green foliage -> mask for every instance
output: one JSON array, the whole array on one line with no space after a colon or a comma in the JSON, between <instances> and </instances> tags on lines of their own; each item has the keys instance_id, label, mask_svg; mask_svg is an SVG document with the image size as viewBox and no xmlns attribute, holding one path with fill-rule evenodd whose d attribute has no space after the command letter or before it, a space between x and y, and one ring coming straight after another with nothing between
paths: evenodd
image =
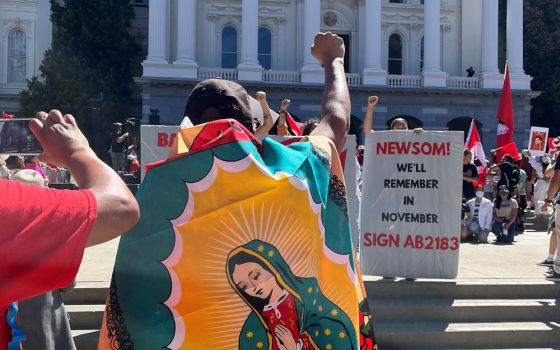
<instances>
[{"instance_id":1,"label":"green foliage","mask_svg":"<svg viewBox=\"0 0 560 350\"><path fill-rule=\"evenodd\" d=\"M524 49L526 73L534 77L531 85L533 90L542 91L541 95L533 101L533 108L531 116L531 125L549 127L551 136L560 135L560 44L560 0L524 0Z\"/></svg>"},{"instance_id":2,"label":"green foliage","mask_svg":"<svg viewBox=\"0 0 560 350\"><path fill-rule=\"evenodd\" d=\"M140 47L135 41L130 31L131 21L134 17L133 7L128 0L98 0L94 1L72 0L65 0L62 6L58 0L51 0L51 19L54 27L52 46L46 53L40 68L41 78L35 77L28 82L28 89L21 93L20 100L23 112L29 116L34 115L36 111L57 108L64 113L71 113L75 116L93 145L100 151L106 140L103 132L111 122L127 117L128 105L134 89L132 73L140 61Z\"/></svg>"}]
</instances>

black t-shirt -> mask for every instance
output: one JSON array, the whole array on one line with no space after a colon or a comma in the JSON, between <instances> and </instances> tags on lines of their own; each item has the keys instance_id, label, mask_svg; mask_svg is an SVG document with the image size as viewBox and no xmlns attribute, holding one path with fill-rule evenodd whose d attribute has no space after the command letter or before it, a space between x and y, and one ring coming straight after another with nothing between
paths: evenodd
<instances>
[{"instance_id":1,"label":"black t-shirt","mask_svg":"<svg viewBox=\"0 0 560 350\"><path fill-rule=\"evenodd\" d=\"M516 187L519 181L519 173L514 169L513 165L507 162L504 162L498 165L501 172L501 176L499 181L497 185L497 189L498 188L503 185L506 185L511 193L514 193Z\"/></svg>"},{"instance_id":2,"label":"black t-shirt","mask_svg":"<svg viewBox=\"0 0 560 350\"><path fill-rule=\"evenodd\" d=\"M112 132L111 135L111 152L122 153L123 153L125 144L124 141L120 143L117 141L117 137L118 138L124 134L125 133L119 132Z\"/></svg>"},{"instance_id":3,"label":"black t-shirt","mask_svg":"<svg viewBox=\"0 0 560 350\"><path fill-rule=\"evenodd\" d=\"M475 197L475 188L473 183L463 180L463 197L470 199ZM473 164L469 163L463 165L463 176L466 177L471 178L478 177L477 167Z\"/></svg>"}]
</instances>

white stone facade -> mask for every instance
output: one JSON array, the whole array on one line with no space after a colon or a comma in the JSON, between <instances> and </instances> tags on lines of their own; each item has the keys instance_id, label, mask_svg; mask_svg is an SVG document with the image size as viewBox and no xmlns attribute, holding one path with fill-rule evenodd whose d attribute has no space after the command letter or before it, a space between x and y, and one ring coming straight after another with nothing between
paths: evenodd
<instances>
[{"instance_id":1,"label":"white stone facade","mask_svg":"<svg viewBox=\"0 0 560 350\"><path fill-rule=\"evenodd\" d=\"M26 87L26 79L30 79L34 76L39 75L39 67L45 51L50 47L52 39L52 25L50 21L50 5L49 0L0 0L0 110L15 111L19 110L18 93Z\"/></svg>"},{"instance_id":2,"label":"white stone facade","mask_svg":"<svg viewBox=\"0 0 560 350\"><path fill-rule=\"evenodd\" d=\"M150 0L148 56L144 62L144 77L202 79L217 75L238 80L295 83L322 83L322 70L310 54L309 48L316 31L331 31L348 37L349 81L351 85L483 89L500 89L503 77L498 70L498 0L402 0L402 4L387 0L236 0ZM530 79L523 70L523 0L507 0L507 59L510 65L512 89L530 90ZM237 33L237 67L228 69L222 68L222 29L233 26ZM258 60L258 28L267 28L271 34L272 65L270 70L264 70ZM400 74L388 74L389 50L389 39L394 33L400 37L402 59ZM464 70L471 65L477 74L470 80Z\"/></svg>"}]
</instances>

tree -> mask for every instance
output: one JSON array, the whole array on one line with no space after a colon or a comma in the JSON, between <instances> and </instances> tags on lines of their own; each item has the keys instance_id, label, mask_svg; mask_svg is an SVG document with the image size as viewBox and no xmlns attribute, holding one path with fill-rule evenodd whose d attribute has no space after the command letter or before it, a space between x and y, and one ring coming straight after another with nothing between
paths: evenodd
<instances>
[{"instance_id":1,"label":"tree","mask_svg":"<svg viewBox=\"0 0 560 350\"><path fill-rule=\"evenodd\" d=\"M34 115L36 111L57 108L63 112L73 114L80 124L97 153L101 155L104 150L108 133L104 132L115 120L121 120L128 115L130 97L134 90L133 72L140 61L140 48L131 34L131 21L134 17L132 4L126 0L98 0L94 1L72 0L59 1L51 0L51 19L53 23L53 34L52 47L46 52L40 67L41 78L35 77L28 82L28 88L20 94L20 102L23 112L27 115Z\"/></svg>"},{"instance_id":2,"label":"tree","mask_svg":"<svg viewBox=\"0 0 560 350\"><path fill-rule=\"evenodd\" d=\"M534 77L531 86L533 90L542 91L542 94L533 101L533 108L531 114L531 125L549 127L551 136L560 135L560 63L558 59L560 55L560 18L560 0L524 0L524 45L525 67L526 73Z\"/></svg>"}]
</instances>

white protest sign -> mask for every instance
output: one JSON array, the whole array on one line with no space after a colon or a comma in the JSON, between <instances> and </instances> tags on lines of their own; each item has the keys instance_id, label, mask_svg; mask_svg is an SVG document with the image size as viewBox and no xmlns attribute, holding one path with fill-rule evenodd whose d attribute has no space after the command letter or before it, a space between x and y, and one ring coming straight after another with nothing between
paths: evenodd
<instances>
[{"instance_id":1,"label":"white protest sign","mask_svg":"<svg viewBox=\"0 0 560 350\"><path fill-rule=\"evenodd\" d=\"M528 148L532 156L541 156L545 155L547 142L548 138L549 128L537 127L531 126Z\"/></svg>"},{"instance_id":2,"label":"white protest sign","mask_svg":"<svg viewBox=\"0 0 560 350\"><path fill-rule=\"evenodd\" d=\"M142 125L140 129L141 143L141 179L144 179L147 164L153 163L168 158L169 152L177 133L179 130L179 126L147 125Z\"/></svg>"},{"instance_id":3,"label":"white protest sign","mask_svg":"<svg viewBox=\"0 0 560 350\"><path fill-rule=\"evenodd\" d=\"M424 132L417 134L411 131L387 131L368 134L366 138L361 209L360 260L362 274L396 277L423 278L455 278L458 270L462 186L463 132Z\"/></svg>"}]
</instances>

